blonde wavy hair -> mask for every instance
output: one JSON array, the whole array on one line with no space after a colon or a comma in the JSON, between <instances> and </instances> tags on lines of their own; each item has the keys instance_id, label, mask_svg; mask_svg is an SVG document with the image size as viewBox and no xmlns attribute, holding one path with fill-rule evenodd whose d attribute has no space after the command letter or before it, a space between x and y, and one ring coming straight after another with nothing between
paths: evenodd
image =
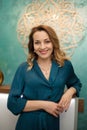
<instances>
[{"instance_id":1,"label":"blonde wavy hair","mask_svg":"<svg viewBox=\"0 0 87 130\"><path fill-rule=\"evenodd\" d=\"M56 33L55 33L54 29L49 26L45 25L38 25L40 26L33 27L29 36L28 49L29 52L27 61L29 65L29 69L31 69L33 66L33 60L38 58L37 54L34 52L33 40L33 36L35 32L40 31L45 31L48 35L53 45L53 49L52 58L53 59L60 65L61 68L64 64L64 61L67 60L69 60L69 57L67 57L65 52L62 50L60 48L59 40Z\"/></svg>"}]
</instances>

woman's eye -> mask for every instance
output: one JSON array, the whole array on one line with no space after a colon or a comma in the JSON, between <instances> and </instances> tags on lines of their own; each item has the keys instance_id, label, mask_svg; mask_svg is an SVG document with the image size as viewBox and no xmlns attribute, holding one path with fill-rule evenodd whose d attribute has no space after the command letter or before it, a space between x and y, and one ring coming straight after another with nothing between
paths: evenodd
<instances>
[{"instance_id":1,"label":"woman's eye","mask_svg":"<svg viewBox=\"0 0 87 130\"><path fill-rule=\"evenodd\" d=\"M41 42L34 42L34 44L39 44Z\"/></svg>"},{"instance_id":2,"label":"woman's eye","mask_svg":"<svg viewBox=\"0 0 87 130\"><path fill-rule=\"evenodd\" d=\"M45 41L46 43L50 43L52 41Z\"/></svg>"}]
</instances>

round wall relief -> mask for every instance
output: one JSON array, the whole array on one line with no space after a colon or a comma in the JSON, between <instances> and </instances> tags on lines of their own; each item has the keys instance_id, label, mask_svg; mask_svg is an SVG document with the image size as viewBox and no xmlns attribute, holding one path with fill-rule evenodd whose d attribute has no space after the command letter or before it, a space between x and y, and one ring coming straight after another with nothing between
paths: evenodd
<instances>
[{"instance_id":1,"label":"round wall relief","mask_svg":"<svg viewBox=\"0 0 87 130\"><path fill-rule=\"evenodd\" d=\"M39 0L34 0L34 1L26 6L24 10L24 12L20 18L17 25L17 29L18 39L24 48L26 54L27 54L27 50L28 36L31 30L31 28L40 24L45 24L50 26L53 27L57 34L60 42L61 48L71 57L75 49L78 45L78 44L83 37L84 35L84 26L82 17L79 14L76 9L74 4L71 2L70 2L63 0L56 1L54 0L47 0L43 1Z\"/></svg>"}]
</instances>

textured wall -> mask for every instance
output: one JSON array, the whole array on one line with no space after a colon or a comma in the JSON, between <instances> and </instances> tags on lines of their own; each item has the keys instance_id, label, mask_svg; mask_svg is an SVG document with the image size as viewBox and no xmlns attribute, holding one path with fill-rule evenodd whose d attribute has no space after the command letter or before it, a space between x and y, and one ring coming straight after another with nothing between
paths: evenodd
<instances>
[{"instance_id":1,"label":"textured wall","mask_svg":"<svg viewBox=\"0 0 87 130\"><path fill-rule=\"evenodd\" d=\"M75 70L80 78L83 86L80 94L80 97L84 98L85 104L85 106L84 113L79 113L78 118L78 130L86 130L87 128L87 75L86 77L87 71L87 62L86 58L87 54L87 0L76 0L78 1L74 0L70 0L70 1L74 1L75 4L79 11L79 12L83 18L85 26L86 31L85 36L81 42L80 43L74 54L72 58L72 60Z\"/></svg>"},{"instance_id":2,"label":"textured wall","mask_svg":"<svg viewBox=\"0 0 87 130\"><path fill-rule=\"evenodd\" d=\"M26 4L30 2L22 0L17 1L15 0L0 0L0 69L4 72L5 78L4 83L6 84L10 84L12 80L13 76L18 65L25 59L25 55L22 47L19 43L17 39L17 35L16 30L17 22L21 13L22 13L22 8L24 8Z\"/></svg>"},{"instance_id":3,"label":"textured wall","mask_svg":"<svg viewBox=\"0 0 87 130\"><path fill-rule=\"evenodd\" d=\"M20 63L26 60L26 56L22 47L19 43L17 37L16 29L17 25L17 22L24 8L28 3L32 1L33 0L0 0L0 69L4 72L5 78L3 85L4 84L11 84L14 74L16 70L16 69ZM86 126L87 120L87 75L86 77L87 71L87 57L86 59L87 53L87 30L85 36L83 39L80 43L78 47L76 49L74 54L71 59L76 72L79 77L80 78L83 85L82 90L80 96L81 97L85 99L85 109L84 113L79 113L78 120L78 130L87 130L87 124ZM86 27L86 31L87 29L87 0L77 0L79 1L71 0L67 0L70 1L75 1L75 4L79 11L82 15L83 16Z\"/></svg>"}]
</instances>

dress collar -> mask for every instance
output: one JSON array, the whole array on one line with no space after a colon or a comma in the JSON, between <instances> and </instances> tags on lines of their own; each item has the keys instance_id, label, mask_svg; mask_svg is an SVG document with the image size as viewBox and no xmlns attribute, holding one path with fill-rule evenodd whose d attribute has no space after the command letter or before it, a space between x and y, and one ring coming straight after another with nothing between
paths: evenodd
<instances>
[{"instance_id":1,"label":"dress collar","mask_svg":"<svg viewBox=\"0 0 87 130\"><path fill-rule=\"evenodd\" d=\"M60 68L58 63L54 60L52 60L52 64L50 73L49 80L46 79L41 70L39 66L38 65L37 60L36 62L35 58L33 62L34 66L33 65L34 69L37 73L39 77L40 77L46 82L51 85L53 84L55 80L58 75L59 68Z\"/></svg>"}]
</instances>

